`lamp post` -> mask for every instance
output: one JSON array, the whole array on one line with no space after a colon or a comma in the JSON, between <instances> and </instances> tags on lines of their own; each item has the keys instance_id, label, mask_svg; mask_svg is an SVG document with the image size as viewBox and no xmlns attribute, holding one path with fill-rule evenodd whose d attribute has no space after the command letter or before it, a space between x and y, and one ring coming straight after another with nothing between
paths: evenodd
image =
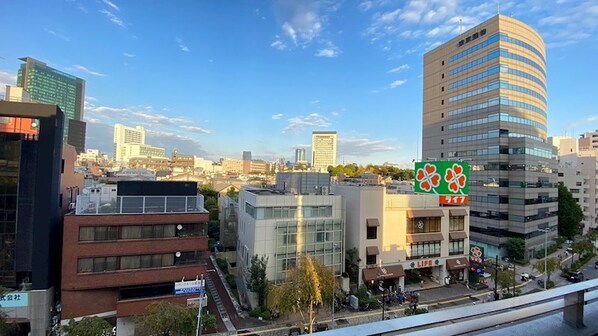
<instances>
[{"instance_id":1,"label":"lamp post","mask_svg":"<svg viewBox=\"0 0 598 336\"><path fill-rule=\"evenodd\" d=\"M548 227L544 229L538 229L538 231L546 233L545 234L545 241L544 248L545 252L544 259L544 267L545 265L544 274L544 290L548 289L547 288L547 284L548 278L547 273L547 239L548 233L550 230Z\"/></svg>"},{"instance_id":2,"label":"lamp post","mask_svg":"<svg viewBox=\"0 0 598 336\"><path fill-rule=\"evenodd\" d=\"M382 280L379 280L379 288L382 292L382 321L384 321L385 313L385 295L384 280L380 279Z\"/></svg>"},{"instance_id":3,"label":"lamp post","mask_svg":"<svg viewBox=\"0 0 598 336\"><path fill-rule=\"evenodd\" d=\"M203 305L203 300L205 293L205 283L204 276L205 275L201 274L201 281L199 295L199 306L197 319L196 336L201 336L202 334L202 318L201 314ZM209 272L216 272L216 270L214 269L210 269L206 271Z\"/></svg>"}]
</instances>

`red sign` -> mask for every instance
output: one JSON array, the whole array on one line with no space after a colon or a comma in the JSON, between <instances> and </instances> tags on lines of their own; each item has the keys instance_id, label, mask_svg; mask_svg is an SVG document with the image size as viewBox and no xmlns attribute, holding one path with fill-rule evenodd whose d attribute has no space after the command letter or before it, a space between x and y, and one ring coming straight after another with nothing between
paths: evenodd
<instances>
[{"instance_id":1,"label":"red sign","mask_svg":"<svg viewBox=\"0 0 598 336\"><path fill-rule=\"evenodd\" d=\"M416 265L417 268L432 267L433 265L433 264L432 260L419 260Z\"/></svg>"},{"instance_id":2,"label":"red sign","mask_svg":"<svg viewBox=\"0 0 598 336\"><path fill-rule=\"evenodd\" d=\"M440 196L440 200L439 202L440 204L449 205L467 205L469 202L469 196Z\"/></svg>"}]
</instances>

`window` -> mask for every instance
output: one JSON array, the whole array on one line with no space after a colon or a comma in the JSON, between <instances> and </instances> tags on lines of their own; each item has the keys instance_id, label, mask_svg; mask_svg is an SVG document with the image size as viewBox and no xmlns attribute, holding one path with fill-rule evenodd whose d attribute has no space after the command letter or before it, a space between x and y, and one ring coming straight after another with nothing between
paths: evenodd
<instances>
[{"instance_id":1,"label":"window","mask_svg":"<svg viewBox=\"0 0 598 336\"><path fill-rule=\"evenodd\" d=\"M407 223L407 234L427 233L432 232L440 232L441 222L441 217L421 217L419 218L408 218Z\"/></svg>"},{"instance_id":2,"label":"window","mask_svg":"<svg viewBox=\"0 0 598 336\"><path fill-rule=\"evenodd\" d=\"M291 233L289 234L284 234L283 237L283 244L286 245L293 245L297 243L297 234L295 233Z\"/></svg>"},{"instance_id":3,"label":"window","mask_svg":"<svg viewBox=\"0 0 598 336\"><path fill-rule=\"evenodd\" d=\"M442 158L444 158L444 154L442 151L440 154L441 159Z\"/></svg>"},{"instance_id":4,"label":"window","mask_svg":"<svg viewBox=\"0 0 598 336\"><path fill-rule=\"evenodd\" d=\"M445 65L445 61L443 59L442 61L442 65L444 66Z\"/></svg>"},{"instance_id":5,"label":"window","mask_svg":"<svg viewBox=\"0 0 598 336\"><path fill-rule=\"evenodd\" d=\"M368 255L366 258L366 265L376 265L377 261L376 262L377 256L375 255Z\"/></svg>"},{"instance_id":6,"label":"window","mask_svg":"<svg viewBox=\"0 0 598 336\"><path fill-rule=\"evenodd\" d=\"M441 88L441 92L444 92L445 87L443 85Z\"/></svg>"},{"instance_id":7,"label":"window","mask_svg":"<svg viewBox=\"0 0 598 336\"><path fill-rule=\"evenodd\" d=\"M377 239L377 227L367 227L367 239Z\"/></svg>"},{"instance_id":8,"label":"window","mask_svg":"<svg viewBox=\"0 0 598 336\"><path fill-rule=\"evenodd\" d=\"M444 113L441 113L441 118L444 118Z\"/></svg>"},{"instance_id":9,"label":"window","mask_svg":"<svg viewBox=\"0 0 598 336\"><path fill-rule=\"evenodd\" d=\"M296 267L296 258L289 258L287 259L283 259L282 262L282 269L285 270Z\"/></svg>"},{"instance_id":10,"label":"window","mask_svg":"<svg viewBox=\"0 0 598 336\"><path fill-rule=\"evenodd\" d=\"M464 253L464 240L462 239L458 240L450 240L449 245L449 255L465 254Z\"/></svg>"},{"instance_id":11,"label":"window","mask_svg":"<svg viewBox=\"0 0 598 336\"><path fill-rule=\"evenodd\" d=\"M331 241L332 239L332 232L317 232L316 235L316 242L322 242Z\"/></svg>"},{"instance_id":12,"label":"window","mask_svg":"<svg viewBox=\"0 0 598 336\"><path fill-rule=\"evenodd\" d=\"M449 220L449 231L464 231L464 216L454 216L456 217L451 216Z\"/></svg>"},{"instance_id":13,"label":"window","mask_svg":"<svg viewBox=\"0 0 598 336\"><path fill-rule=\"evenodd\" d=\"M444 144L444 139L441 139L441 144Z\"/></svg>"},{"instance_id":14,"label":"window","mask_svg":"<svg viewBox=\"0 0 598 336\"><path fill-rule=\"evenodd\" d=\"M441 126L441 131L444 131L444 126Z\"/></svg>"},{"instance_id":15,"label":"window","mask_svg":"<svg viewBox=\"0 0 598 336\"><path fill-rule=\"evenodd\" d=\"M418 259L424 257L440 257L440 251L441 241L431 241L429 242L424 242L414 243L410 244L410 253L407 257L407 259Z\"/></svg>"},{"instance_id":16,"label":"window","mask_svg":"<svg viewBox=\"0 0 598 336\"><path fill-rule=\"evenodd\" d=\"M441 105L444 105L444 99L441 100Z\"/></svg>"},{"instance_id":17,"label":"window","mask_svg":"<svg viewBox=\"0 0 598 336\"><path fill-rule=\"evenodd\" d=\"M444 73L442 73L441 78L444 79L445 77Z\"/></svg>"}]
</instances>

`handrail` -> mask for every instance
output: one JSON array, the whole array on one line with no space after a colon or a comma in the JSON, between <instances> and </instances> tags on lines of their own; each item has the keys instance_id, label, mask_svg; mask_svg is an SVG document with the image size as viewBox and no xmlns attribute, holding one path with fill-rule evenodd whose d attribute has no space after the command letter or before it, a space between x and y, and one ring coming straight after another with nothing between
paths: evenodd
<instances>
[{"instance_id":1,"label":"handrail","mask_svg":"<svg viewBox=\"0 0 598 336\"><path fill-rule=\"evenodd\" d=\"M454 335L481 330L512 322L538 317L554 311L563 310L564 321L576 327L581 327L583 323L583 306L586 302L598 299L598 278L587 281L556 288L549 290L477 305L461 306L419 315L414 315L398 319L387 320L335 329L319 333L320 336L345 335L388 335L408 332L418 335Z\"/></svg>"}]
</instances>

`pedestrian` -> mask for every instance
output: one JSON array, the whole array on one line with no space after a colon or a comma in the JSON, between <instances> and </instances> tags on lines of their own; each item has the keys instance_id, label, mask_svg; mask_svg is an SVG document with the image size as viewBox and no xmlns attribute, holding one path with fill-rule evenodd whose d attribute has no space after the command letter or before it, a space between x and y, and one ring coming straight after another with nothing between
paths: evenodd
<instances>
[{"instance_id":1,"label":"pedestrian","mask_svg":"<svg viewBox=\"0 0 598 336\"><path fill-rule=\"evenodd\" d=\"M420 289L423 289L424 287L424 280L421 280L420 285Z\"/></svg>"}]
</instances>

